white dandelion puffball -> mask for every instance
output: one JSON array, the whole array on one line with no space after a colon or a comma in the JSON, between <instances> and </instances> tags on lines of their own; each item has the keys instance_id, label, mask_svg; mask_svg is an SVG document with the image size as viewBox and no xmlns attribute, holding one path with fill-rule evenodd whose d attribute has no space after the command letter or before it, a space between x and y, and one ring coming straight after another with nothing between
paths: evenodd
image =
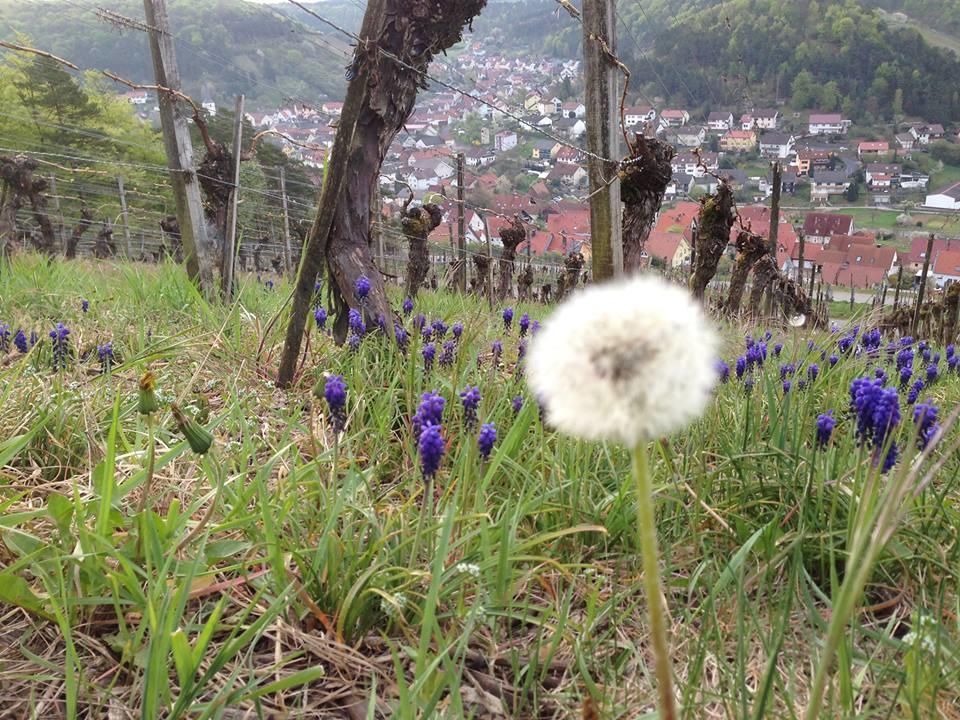
<instances>
[{"instance_id":1,"label":"white dandelion puffball","mask_svg":"<svg viewBox=\"0 0 960 720\"><path fill-rule=\"evenodd\" d=\"M533 339L527 358L528 384L545 409L547 421L563 433L589 440L613 440L630 446L680 430L702 414L717 377L714 365L718 346L718 336L699 305L685 289L654 276L643 276L590 287L578 292L556 310Z\"/></svg>"}]
</instances>

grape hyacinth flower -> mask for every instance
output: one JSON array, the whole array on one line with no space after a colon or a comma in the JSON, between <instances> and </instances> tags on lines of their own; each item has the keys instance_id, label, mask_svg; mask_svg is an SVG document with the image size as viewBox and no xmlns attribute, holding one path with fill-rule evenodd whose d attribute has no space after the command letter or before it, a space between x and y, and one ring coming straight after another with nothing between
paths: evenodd
<instances>
[{"instance_id":1,"label":"grape hyacinth flower","mask_svg":"<svg viewBox=\"0 0 960 720\"><path fill-rule=\"evenodd\" d=\"M775 357L779 357L782 351L783 347L782 343L777 343L774 345L773 352L773 356Z\"/></svg>"},{"instance_id":2,"label":"grape hyacinth flower","mask_svg":"<svg viewBox=\"0 0 960 720\"><path fill-rule=\"evenodd\" d=\"M807 386L807 380L802 378L797 381L797 389L800 391L804 390Z\"/></svg>"},{"instance_id":3,"label":"grape hyacinth flower","mask_svg":"<svg viewBox=\"0 0 960 720\"><path fill-rule=\"evenodd\" d=\"M426 325L426 316L422 313L418 313L413 320L413 328L418 331L422 331L422 330Z\"/></svg>"},{"instance_id":4,"label":"grape hyacinth flower","mask_svg":"<svg viewBox=\"0 0 960 720\"><path fill-rule=\"evenodd\" d=\"M764 337L765 341L768 341L772 339L772 332L768 330L764 333Z\"/></svg>"},{"instance_id":5,"label":"grape hyacinth flower","mask_svg":"<svg viewBox=\"0 0 960 720\"><path fill-rule=\"evenodd\" d=\"M461 322L455 322L452 327L452 332L454 340L459 341L463 332L464 327Z\"/></svg>"},{"instance_id":6,"label":"grape hyacinth flower","mask_svg":"<svg viewBox=\"0 0 960 720\"><path fill-rule=\"evenodd\" d=\"M448 328L441 319L436 319L438 320L434 320L431 326L437 340L442 340L445 336L447 332Z\"/></svg>"},{"instance_id":7,"label":"grape hyacinth flower","mask_svg":"<svg viewBox=\"0 0 960 720\"><path fill-rule=\"evenodd\" d=\"M899 377L899 384L901 389L906 389L912 377L913 372L911 367L905 367L900 370Z\"/></svg>"},{"instance_id":8,"label":"grape hyacinth flower","mask_svg":"<svg viewBox=\"0 0 960 720\"><path fill-rule=\"evenodd\" d=\"M807 368L807 375L811 383L817 379L819 372L819 368L817 364L810 363Z\"/></svg>"},{"instance_id":9,"label":"grape hyacinth flower","mask_svg":"<svg viewBox=\"0 0 960 720\"><path fill-rule=\"evenodd\" d=\"M81 309L83 313L87 313L89 309L89 301L86 299L82 299L81 304Z\"/></svg>"},{"instance_id":10,"label":"grape hyacinth flower","mask_svg":"<svg viewBox=\"0 0 960 720\"><path fill-rule=\"evenodd\" d=\"M366 329L361 312L354 308L350 308L348 315L349 328L355 335L362 336L366 333Z\"/></svg>"},{"instance_id":11,"label":"grape hyacinth flower","mask_svg":"<svg viewBox=\"0 0 960 720\"><path fill-rule=\"evenodd\" d=\"M511 329L512 322L514 314L512 307L508 307L503 310L502 317L504 325L505 332L509 333Z\"/></svg>"},{"instance_id":12,"label":"grape hyacinth flower","mask_svg":"<svg viewBox=\"0 0 960 720\"><path fill-rule=\"evenodd\" d=\"M900 420L899 396L893 387L884 387L882 381L865 378L857 378L851 384L850 392L853 409L857 417L857 428L856 432L859 442L873 448L874 452L874 463L879 465L880 455ZM896 460L897 452L895 444L891 444L890 449L883 458L883 472L887 472Z\"/></svg>"},{"instance_id":13,"label":"grape hyacinth flower","mask_svg":"<svg viewBox=\"0 0 960 720\"><path fill-rule=\"evenodd\" d=\"M909 405L915 404L920 394L925 387L923 379L917 379L910 388L908 392L907 401Z\"/></svg>"},{"instance_id":14,"label":"grape hyacinth flower","mask_svg":"<svg viewBox=\"0 0 960 720\"><path fill-rule=\"evenodd\" d=\"M436 346L431 342L425 345L422 350L422 355L424 363L424 371L429 372L432 368L434 359L436 355Z\"/></svg>"},{"instance_id":15,"label":"grape hyacinth flower","mask_svg":"<svg viewBox=\"0 0 960 720\"><path fill-rule=\"evenodd\" d=\"M484 460L488 459L496 442L497 436L495 424L491 422L482 425L478 437L478 446L481 456Z\"/></svg>"},{"instance_id":16,"label":"grape hyacinth flower","mask_svg":"<svg viewBox=\"0 0 960 720\"><path fill-rule=\"evenodd\" d=\"M925 362L930 363L932 358L932 351L929 347L925 347L921 352L921 356Z\"/></svg>"},{"instance_id":17,"label":"grape hyacinth flower","mask_svg":"<svg viewBox=\"0 0 960 720\"><path fill-rule=\"evenodd\" d=\"M531 329L530 331L532 335L536 335L540 331L541 325L538 320L534 320L531 325Z\"/></svg>"},{"instance_id":18,"label":"grape hyacinth flower","mask_svg":"<svg viewBox=\"0 0 960 720\"><path fill-rule=\"evenodd\" d=\"M828 360L831 367L832 367L836 366L839 361L839 357L835 354L831 354Z\"/></svg>"},{"instance_id":19,"label":"grape hyacinth flower","mask_svg":"<svg viewBox=\"0 0 960 720\"><path fill-rule=\"evenodd\" d=\"M445 445L439 424L430 424L425 426L419 437L418 445L421 462L421 467L424 478L428 480L433 478L439 468L442 457L445 452Z\"/></svg>"},{"instance_id":20,"label":"grape hyacinth flower","mask_svg":"<svg viewBox=\"0 0 960 720\"><path fill-rule=\"evenodd\" d=\"M335 433L339 434L345 428L346 420L346 409L347 387L342 375L329 375L325 382L324 393L324 397L328 405L331 423Z\"/></svg>"},{"instance_id":21,"label":"grape hyacinth flower","mask_svg":"<svg viewBox=\"0 0 960 720\"><path fill-rule=\"evenodd\" d=\"M425 325L421 329L421 336L424 342L430 342L433 337L433 332L432 327Z\"/></svg>"},{"instance_id":22,"label":"grape hyacinth flower","mask_svg":"<svg viewBox=\"0 0 960 720\"><path fill-rule=\"evenodd\" d=\"M501 340L495 340L492 345L493 363L494 367L499 367L501 357L503 348Z\"/></svg>"},{"instance_id":23,"label":"grape hyacinth flower","mask_svg":"<svg viewBox=\"0 0 960 720\"><path fill-rule=\"evenodd\" d=\"M518 363L522 361L525 358L527 350L527 343L525 340L521 340L518 344Z\"/></svg>"},{"instance_id":24,"label":"grape hyacinth flower","mask_svg":"<svg viewBox=\"0 0 960 720\"><path fill-rule=\"evenodd\" d=\"M409 316L412 312L414 308L414 304L412 300L408 297L403 301L402 306L402 310L405 316Z\"/></svg>"},{"instance_id":25,"label":"grape hyacinth flower","mask_svg":"<svg viewBox=\"0 0 960 720\"><path fill-rule=\"evenodd\" d=\"M938 417L939 409L929 400L924 403L917 404L914 409L913 420L918 429L917 444L920 451L925 450L927 446L940 427L937 421Z\"/></svg>"},{"instance_id":26,"label":"grape hyacinth flower","mask_svg":"<svg viewBox=\"0 0 960 720\"><path fill-rule=\"evenodd\" d=\"M512 399L511 403L513 411L515 415L519 413L522 408L523 404L523 399L521 395L517 395Z\"/></svg>"},{"instance_id":27,"label":"grape hyacinth flower","mask_svg":"<svg viewBox=\"0 0 960 720\"><path fill-rule=\"evenodd\" d=\"M529 329L530 325L530 318L528 313L524 312L520 318L519 323L519 335L521 338L525 337Z\"/></svg>"},{"instance_id":28,"label":"grape hyacinth flower","mask_svg":"<svg viewBox=\"0 0 960 720\"><path fill-rule=\"evenodd\" d=\"M780 375L781 379L785 379L789 376L792 376L795 372L796 368L792 363L788 363L780 366Z\"/></svg>"},{"instance_id":29,"label":"grape hyacinth flower","mask_svg":"<svg viewBox=\"0 0 960 720\"><path fill-rule=\"evenodd\" d=\"M885 382L887 378L887 374L884 368L880 367L876 367L874 373L875 377L880 380Z\"/></svg>"},{"instance_id":30,"label":"grape hyacinth flower","mask_svg":"<svg viewBox=\"0 0 960 720\"><path fill-rule=\"evenodd\" d=\"M481 398L479 388L475 386L472 387L469 386L459 394L462 402L464 413L464 426L468 429L473 428L477 421L477 412Z\"/></svg>"},{"instance_id":31,"label":"grape hyacinth flower","mask_svg":"<svg viewBox=\"0 0 960 720\"><path fill-rule=\"evenodd\" d=\"M791 380L787 379L782 382L782 387L784 395L788 394L792 386Z\"/></svg>"},{"instance_id":32,"label":"grape hyacinth flower","mask_svg":"<svg viewBox=\"0 0 960 720\"><path fill-rule=\"evenodd\" d=\"M363 305L366 301L371 289L371 281L364 275L357 278L355 285L355 292L357 300Z\"/></svg>"},{"instance_id":33,"label":"grape hyacinth flower","mask_svg":"<svg viewBox=\"0 0 960 720\"><path fill-rule=\"evenodd\" d=\"M735 373L738 380L742 379L746 370L747 362L745 357L741 356L736 360L735 367Z\"/></svg>"},{"instance_id":34,"label":"grape hyacinth flower","mask_svg":"<svg viewBox=\"0 0 960 720\"><path fill-rule=\"evenodd\" d=\"M953 355L947 359L948 370L954 372L960 372L960 356Z\"/></svg>"},{"instance_id":35,"label":"grape hyacinth flower","mask_svg":"<svg viewBox=\"0 0 960 720\"><path fill-rule=\"evenodd\" d=\"M316 323L317 329L322 331L325 330L325 326L327 319L327 311L322 307L316 307L314 314L314 318Z\"/></svg>"},{"instance_id":36,"label":"grape hyacinth flower","mask_svg":"<svg viewBox=\"0 0 960 720\"><path fill-rule=\"evenodd\" d=\"M718 344L716 333L704 315L701 305L684 289L654 276L639 276L630 279L589 286L568 298L550 317L541 333L533 339L526 363L530 385L534 395L545 404L547 422L560 431L587 440L618 442L631 448L646 604L650 619L654 675L659 691L659 718L676 717L667 632L667 616L660 577L652 482L647 454L650 441L683 428L701 415L711 398L718 377L714 366Z\"/></svg>"},{"instance_id":37,"label":"grape hyacinth flower","mask_svg":"<svg viewBox=\"0 0 960 720\"><path fill-rule=\"evenodd\" d=\"M97 346L97 351L102 373L107 375L111 370L114 358L114 355L112 347L112 342L108 341L107 343Z\"/></svg>"},{"instance_id":38,"label":"grape hyacinth flower","mask_svg":"<svg viewBox=\"0 0 960 720\"><path fill-rule=\"evenodd\" d=\"M927 386L934 384L938 380L939 376L939 372L937 364L932 364L927 366L926 371L926 382Z\"/></svg>"},{"instance_id":39,"label":"grape hyacinth flower","mask_svg":"<svg viewBox=\"0 0 960 720\"><path fill-rule=\"evenodd\" d=\"M412 419L413 428L415 437L419 438L424 428L429 425L436 425L438 426L442 424L442 417L445 405L445 400L438 392L429 392L421 394L421 402L415 414Z\"/></svg>"},{"instance_id":40,"label":"grape hyacinth flower","mask_svg":"<svg viewBox=\"0 0 960 720\"><path fill-rule=\"evenodd\" d=\"M265 284L266 288L268 291L272 291L274 287L274 282L271 280L267 280Z\"/></svg>"},{"instance_id":41,"label":"grape hyacinth flower","mask_svg":"<svg viewBox=\"0 0 960 720\"><path fill-rule=\"evenodd\" d=\"M362 341L361 336L353 332L348 338L347 343L350 350L355 353L359 351Z\"/></svg>"},{"instance_id":42,"label":"grape hyacinth flower","mask_svg":"<svg viewBox=\"0 0 960 720\"><path fill-rule=\"evenodd\" d=\"M452 340L448 340L443 343L442 351L438 360L440 367L449 367L453 365L455 359L456 347L456 342Z\"/></svg>"},{"instance_id":43,"label":"grape hyacinth flower","mask_svg":"<svg viewBox=\"0 0 960 720\"><path fill-rule=\"evenodd\" d=\"M910 336L905 336L900 339L900 345L904 347L911 346L914 342L914 338Z\"/></svg>"},{"instance_id":44,"label":"grape hyacinth flower","mask_svg":"<svg viewBox=\"0 0 960 720\"><path fill-rule=\"evenodd\" d=\"M378 314L376 319L378 327L382 333L386 333L386 320L383 314Z\"/></svg>"},{"instance_id":45,"label":"grape hyacinth flower","mask_svg":"<svg viewBox=\"0 0 960 720\"><path fill-rule=\"evenodd\" d=\"M819 415L816 422L816 444L817 448L822 448L829 444L836 422L833 416L833 409L827 412Z\"/></svg>"},{"instance_id":46,"label":"grape hyacinth flower","mask_svg":"<svg viewBox=\"0 0 960 720\"><path fill-rule=\"evenodd\" d=\"M715 363L715 368L719 381L724 384L729 381L730 373L730 365L720 359L717 359Z\"/></svg>"},{"instance_id":47,"label":"grape hyacinth flower","mask_svg":"<svg viewBox=\"0 0 960 720\"><path fill-rule=\"evenodd\" d=\"M67 339L71 331L62 323L57 323L56 327L50 331L49 335L53 342L53 369L66 368L69 350Z\"/></svg>"},{"instance_id":48,"label":"grape hyacinth flower","mask_svg":"<svg viewBox=\"0 0 960 720\"><path fill-rule=\"evenodd\" d=\"M405 328L400 323L395 323L394 330L396 343L402 354L406 355L408 347L409 336Z\"/></svg>"},{"instance_id":49,"label":"grape hyacinth flower","mask_svg":"<svg viewBox=\"0 0 960 720\"><path fill-rule=\"evenodd\" d=\"M316 281L315 279L314 291L315 295L319 294L322 288L322 281L321 279L317 279Z\"/></svg>"},{"instance_id":50,"label":"grape hyacinth flower","mask_svg":"<svg viewBox=\"0 0 960 720\"><path fill-rule=\"evenodd\" d=\"M22 329L19 329L13 340L14 345L21 354L26 354L28 351L28 345L27 338Z\"/></svg>"},{"instance_id":51,"label":"grape hyacinth flower","mask_svg":"<svg viewBox=\"0 0 960 720\"><path fill-rule=\"evenodd\" d=\"M11 334L8 324L0 324L0 352L7 352L9 349L9 341Z\"/></svg>"}]
</instances>

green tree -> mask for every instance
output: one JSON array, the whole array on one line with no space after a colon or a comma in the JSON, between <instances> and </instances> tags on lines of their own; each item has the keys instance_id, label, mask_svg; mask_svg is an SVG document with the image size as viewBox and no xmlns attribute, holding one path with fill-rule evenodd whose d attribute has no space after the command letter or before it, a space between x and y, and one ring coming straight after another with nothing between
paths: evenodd
<instances>
[{"instance_id":1,"label":"green tree","mask_svg":"<svg viewBox=\"0 0 960 720\"><path fill-rule=\"evenodd\" d=\"M840 102L840 91L837 81L829 81L820 88L819 94L818 107L824 111L832 111L836 109Z\"/></svg>"},{"instance_id":2,"label":"green tree","mask_svg":"<svg viewBox=\"0 0 960 720\"><path fill-rule=\"evenodd\" d=\"M794 108L799 110L811 107L818 98L819 90L815 79L811 72L802 69L795 77L791 85L792 99L792 104Z\"/></svg>"},{"instance_id":3,"label":"green tree","mask_svg":"<svg viewBox=\"0 0 960 720\"><path fill-rule=\"evenodd\" d=\"M895 91L892 106L893 115L895 120L903 117L904 113L903 96L903 90L899 86Z\"/></svg>"},{"instance_id":4,"label":"green tree","mask_svg":"<svg viewBox=\"0 0 960 720\"><path fill-rule=\"evenodd\" d=\"M81 86L56 62L44 57L36 57L23 66L21 75L13 83L23 105L35 125L38 136L44 141L66 147L89 147L101 144L94 137L71 131L71 127L89 126L99 119L98 109Z\"/></svg>"}]
</instances>

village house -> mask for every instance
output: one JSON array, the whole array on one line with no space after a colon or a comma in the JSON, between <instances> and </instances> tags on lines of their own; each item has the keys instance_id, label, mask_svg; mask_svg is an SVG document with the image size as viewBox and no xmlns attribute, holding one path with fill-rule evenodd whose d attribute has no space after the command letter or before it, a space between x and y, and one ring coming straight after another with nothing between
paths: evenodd
<instances>
[{"instance_id":1,"label":"village house","mask_svg":"<svg viewBox=\"0 0 960 720\"><path fill-rule=\"evenodd\" d=\"M926 196L925 205L928 207L949 210L960 210L960 181Z\"/></svg>"},{"instance_id":2,"label":"village house","mask_svg":"<svg viewBox=\"0 0 960 720\"><path fill-rule=\"evenodd\" d=\"M536 109L543 98L539 92L533 91L535 92L528 93L524 101L524 109L527 111L532 111Z\"/></svg>"},{"instance_id":3,"label":"village house","mask_svg":"<svg viewBox=\"0 0 960 720\"><path fill-rule=\"evenodd\" d=\"M807 243L824 244L834 235L854 235L854 220L853 216L838 214L811 212L806 215L803 228Z\"/></svg>"},{"instance_id":4,"label":"village house","mask_svg":"<svg viewBox=\"0 0 960 720\"><path fill-rule=\"evenodd\" d=\"M864 141L859 143L858 148L858 157L862 160L879 159L879 156L885 155L890 152L890 143L883 141Z\"/></svg>"},{"instance_id":5,"label":"village house","mask_svg":"<svg viewBox=\"0 0 960 720\"><path fill-rule=\"evenodd\" d=\"M916 144L916 140L912 134L908 132L896 134L895 138L898 146L901 149L908 152L913 150Z\"/></svg>"},{"instance_id":6,"label":"village house","mask_svg":"<svg viewBox=\"0 0 960 720\"><path fill-rule=\"evenodd\" d=\"M814 135L846 135L852 121L843 118L842 114L836 113L815 113L810 115L808 127L809 134Z\"/></svg>"},{"instance_id":7,"label":"village house","mask_svg":"<svg viewBox=\"0 0 960 720\"><path fill-rule=\"evenodd\" d=\"M685 110L681 109L665 109L660 114L661 125L665 127L681 127L687 124L690 119L689 113Z\"/></svg>"},{"instance_id":8,"label":"village house","mask_svg":"<svg viewBox=\"0 0 960 720\"><path fill-rule=\"evenodd\" d=\"M942 139L946 132L941 124L930 124L930 125L919 123L921 124L914 124L909 127L909 132L918 145L924 146L935 140Z\"/></svg>"},{"instance_id":9,"label":"village house","mask_svg":"<svg viewBox=\"0 0 960 720\"><path fill-rule=\"evenodd\" d=\"M149 95L147 91L143 90L135 90L121 94L119 97L136 106L144 106L148 103Z\"/></svg>"},{"instance_id":10,"label":"village house","mask_svg":"<svg viewBox=\"0 0 960 720\"><path fill-rule=\"evenodd\" d=\"M710 131L717 132L724 132L732 129L734 120L732 112L726 111L714 111L708 114L707 125Z\"/></svg>"},{"instance_id":11,"label":"village house","mask_svg":"<svg viewBox=\"0 0 960 720\"><path fill-rule=\"evenodd\" d=\"M573 101L571 102L562 103L561 113L563 117L570 119L585 118L586 108L583 102ZM626 124L629 126L629 120Z\"/></svg>"},{"instance_id":12,"label":"village house","mask_svg":"<svg viewBox=\"0 0 960 720\"><path fill-rule=\"evenodd\" d=\"M551 160L553 156L558 143L552 140L547 139L537 141L532 148L531 155L534 160L547 161Z\"/></svg>"},{"instance_id":13,"label":"village house","mask_svg":"<svg viewBox=\"0 0 960 720\"><path fill-rule=\"evenodd\" d=\"M494 137L494 147L499 152L506 152L516 147L518 143L518 138L516 132L504 130L496 133Z\"/></svg>"},{"instance_id":14,"label":"village house","mask_svg":"<svg viewBox=\"0 0 960 720\"><path fill-rule=\"evenodd\" d=\"M655 123L657 116L656 110L649 106L635 106L625 108L624 121L625 126L629 128L644 123Z\"/></svg>"},{"instance_id":15,"label":"village house","mask_svg":"<svg viewBox=\"0 0 960 720\"><path fill-rule=\"evenodd\" d=\"M778 110L774 109L760 109L743 114L740 118L740 130L747 130L757 129L761 130L776 130L779 126L781 118Z\"/></svg>"},{"instance_id":16,"label":"village house","mask_svg":"<svg viewBox=\"0 0 960 720\"><path fill-rule=\"evenodd\" d=\"M474 167L482 167L493 163L496 157L495 153L491 148L471 148L464 153L466 166Z\"/></svg>"},{"instance_id":17,"label":"village house","mask_svg":"<svg viewBox=\"0 0 960 720\"><path fill-rule=\"evenodd\" d=\"M342 113L344 103L339 101L330 101L328 102L324 102L321 106L321 110L328 115L339 117Z\"/></svg>"},{"instance_id":18,"label":"village house","mask_svg":"<svg viewBox=\"0 0 960 720\"><path fill-rule=\"evenodd\" d=\"M943 287L950 283L960 282L960 250L952 250L948 251L943 251L936 255L931 267L932 274L937 287Z\"/></svg>"},{"instance_id":19,"label":"village house","mask_svg":"<svg viewBox=\"0 0 960 720\"><path fill-rule=\"evenodd\" d=\"M796 139L794 135L774 132L767 132L762 135L759 140L759 149L761 154L765 157L779 159L787 159L793 155L795 151L795 145Z\"/></svg>"},{"instance_id":20,"label":"village house","mask_svg":"<svg viewBox=\"0 0 960 720\"><path fill-rule=\"evenodd\" d=\"M822 170L816 172L814 177L812 177L810 182L811 194L811 201L816 202L826 202L832 195L841 195L847 191L851 183L844 173L837 171Z\"/></svg>"},{"instance_id":21,"label":"village house","mask_svg":"<svg viewBox=\"0 0 960 720\"><path fill-rule=\"evenodd\" d=\"M901 171L901 166L897 164L870 163L865 166L865 181L870 190L887 189L891 189L899 178Z\"/></svg>"},{"instance_id":22,"label":"village house","mask_svg":"<svg viewBox=\"0 0 960 720\"><path fill-rule=\"evenodd\" d=\"M588 179L588 173L582 166L565 163L558 163L547 175L547 181L555 181L566 187L573 188L583 187Z\"/></svg>"},{"instance_id":23,"label":"village house","mask_svg":"<svg viewBox=\"0 0 960 720\"><path fill-rule=\"evenodd\" d=\"M696 177L702 177L707 171L714 172L719 168L719 159L717 153L706 152L700 153L700 156L692 152L682 152L675 156L671 162L671 167L674 174L682 173Z\"/></svg>"},{"instance_id":24,"label":"village house","mask_svg":"<svg viewBox=\"0 0 960 720\"><path fill-rule=\"evenodd\" d=\"M707 131L704 126L687 125L675 130L676 143L684 147L697 148L703 145L706 140Z\"/></svg>"},{"instance_id":25,"label":"village house","mask_svg":"<svg viewBox=\"0 0 960 720\"><path fill-rule=\"evenodd\" d=\"M928 240L927 235L918 235L913 237L909 252L903 255L902 259L905 271L920 273L925 259ZM931 258L935 259L940 254L944 252L960 252L960 238L948 239L936 238L932 247Z\"/></svg>"},{"instance_id":26,"label":"village house","mask_svg":"<svg viewBox=\"0 0 960 720\"><path fill-rule=\"evenodd\" d=\"M823 150L799 149L794 162L798 176L808 175L817 170L828 169L832 166L833 153Z\"/></svg>"},{"instance_id":27,"label":"village house","mask_svg":"<svg viewBox=\"0 0 960 720\"><path fill-rule=\"evenodd\" d=\"M725 152L733 152L738 153L749 152L756 148L757 144L757 135L755 131L751 130L730 130L720 138L720 148Z\"/></svg>"},{"instance_id":28,"label":"village house","mask_svg":"<svg viewBox=\"0 0 960 720\"><path fill-rule=\"evenodd\" d=\"M650 265L659 265L673 269L680 269L690 261L692 253L690 243L683 233L671 232L652 229L646 242L641 257L641 261Z\"/></svg>"}]
</instances>

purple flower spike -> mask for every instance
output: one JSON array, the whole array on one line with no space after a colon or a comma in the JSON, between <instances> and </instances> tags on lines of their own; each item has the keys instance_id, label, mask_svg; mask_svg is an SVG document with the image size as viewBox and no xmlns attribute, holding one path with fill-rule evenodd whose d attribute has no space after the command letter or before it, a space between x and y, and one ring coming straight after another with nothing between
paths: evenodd
<instances>
[{"instance_id":1,"label":"purple flower spike","mask_svg":"<svg viewBox=\"0 0 960 720\"><path fill-rule=\"evenodd\" d=\"M453 340L448 340L443 343L443 347L439 359L439 363L441 367L449 367L453 365L456 353L456 342Z\"/></svg>"},{"instance_id":2,"label":"purple flower spike","mask_svg":"<svg viewBox=\"0 0 960 720\"><path fill-rule=\"evenodd\" d=\"M913 419L918 428L917 446L920 450L924 450L927 446L935 433L939 430L938 417L939 409L929 400L924 403L917 404L914 409Z\"/></svg>"},{"instance_id":3,"label":"purple flower spike","mask_svg":"<svg viewBox=\"0 0 960 720\"><path fill-rule=\"evenodd\" d=\"M819 373L819 368L817 364L810 364L807 368L807 374L810 382L815 381Z\"/></svg>"},{"instance_id":4,"label":"purple flower spike","mask_svg":"<svg viewBox=\"0 0 960 720\"><path fill-rule=\"evenodd\" d=\"M356 298L362 303L365 301L368 296L371 289L371 281L366 276L362 275L356 280L355 287Z\"/></svg>"},{"instance_id":5,"label":"purple flower spike","mask_svg":"<svg viewBox=\"0 0 960 720\"><path fill-rule=\"evenodd\" d=\"M428 392L421 395L421 402L412 420L413 428L415 437L419 438L424 428L429 425L441 425L443 412L445 405L445 400L438 392Z\"/></svg>"},{"instance_id":6,"label":"purple flower spike","mask_svg":"<svg viewBox=\"0 0 960 720\"><path fill-rule=\"evenodd\" d=\"M816 444L818 448L824 448L830 441L836 422L833 416L833 410L830 410L826 413L820 414L817 419Z\"/></svg>"},{"instance_id":7,"label":"purple flower spike","mask_svg":"<svg viewBox=\"0 0 960 720\"><path fill-rule=\"evenodd\" d=\"M493 363L495 367L499 366L500 358L502 354L503 348L501 340L495 340L492 345Z\"/></svg>"},{"instance_id":8,"label":"purple flower spike","mask_svg":"<svg viewBox=\"0 0 960 720\"><path fill-rule=\"evenodd\" d=\"M720 383L726 383L729 381L730 373L730 366L722 360L717 359L715 365Z\"/></svg>"},{"instance_id":9,"label":"purple flower spike","mask_svg":"<svg viewBox=\"0 0 960 720\"><path fill-rule=\"evenodd\" d=\"M441 426L432 424L426 426L421 433L418 444L423 475L425 479L432 479L439 468L442 457L445 452L445 445L441 431Z\"/></svg>"},{"instance_id":10,"label":"purple flower spike","mask_svg":"<svg viewBox=\"0 0 960 720\"><path fill-rule=\"evenodd\" d=\"M8 324L0 324L0 352L7 352L9 349L9 341L11 334Z\"/></svg>"},{"instance_id":11,"label":"purple flower spike","mask_svg":"<svg viewBox=\"0 0 960 720\"><path fill-rule=\"evenodd\" d=\"M21 328L16 334L13 341L14 345L21 354L24 354L28 352L28 346L27 337Z\"/></svg>"},{"instance_id":12,"label":"purple flower spike","mask_svg":"<svg viewBox=\"0 0 960 720\"><path fill-rule=\"evenodd\" d=\"M317 307L314 313L314 317L316 324L318 330L324 330L327 319L327 311L322 307Z\"/></svg>"},{"instance_id":13,"label":"purple flower spike","mask_svg":"<svg viewBox=\"0 0 960 720\"><path fill-rule=\"evenodd\" d=\"M53 363L54 369L62 368L66 367L69 353L68 338L70 331L63 323L57 323L56 327L50 331L49 335L53 343Z\"/></svg>"},{"instance_id":14,"label":"purple flower spike","mask_svg":"<svg viewBox=\"0 0 960 720\"><path fill-rule=\"evenodd\" d=\"M436 355L436 346L432 343L427 343L422 350L422 355L424 363L424 368L425 372L429 372L432 368L434 359Z\"/></svg>"},{"instance_id":15,"label":"purple flower spike","mask_svg":"<svg viewBox=\"0 0 960 720\"><path fill-rule=\"evenodd\" d=\"M467 429L474 427L477 421L477 412L481 398L479 388L475 386L471 387L469 386L459 394L462 402L464 413L464 424Z\"/></svg>"},{"instance_id":16,"label":"purple flower spike","mask_svg":"<svg viewBox=\"0 0 960 720\"><path fill-rule=\"evenodd\" d=\"M478 439L478 445L481 456L484 460L488 459L492 451L497 438L496 429L494 423L486 423L481 426Z\"/></svg>"},{"instance_id":17,"label":"purple flower spike","mask_svg":"<svg viewBox=\"0 0 960 720\"><path fill-rule=\"evenodd\" d=\"M510 307L506 307L503 312L502 315L505 331L509 332L511 328L512 322L514 315L514 310Z\"/></svg>"},{"instance_id":18,"label":"purple flower spike","mask_svg":"<svg viewBox=\"0 0 960 720\"><path fill-rule=\"evenodd\" d=\"M81 304L81 308L83 313L87 313L89 309L89 301L86 299L82 299Z\"/></svg>"},{"instance_id":19,"label":"purple flower spike","mask_svg":"<svg viewBox=\"0 0 960 720\"><path fill-rule=\"evenodd\" d=\"M529 329L531 321L528 313L524 312L519 321L519 333L520 337L524 337L527 333Z\"/></svg>"},{"instance_id":20,"label":"purple flower spike","mask_svg":"<svg viewBox=\"0 0 960 720\"><path fill-rule=\"evenodd\" d=\"M349 321L349 329L355 334L362 337L366 333L366 329L361 312L354 308L350 308L348 315Z\"/></svg>"},{"instance_id":21,"label":"purple flower spike","mask_svg":"<svg viewBox=\"0 0 960 720\"><path fill-rule=\"evenodd\" d=\"M355 353L359 351L361 345L362 339L360 335L354 333L350 335L347 341L348 346L351 351Z\"/></svg>"},{"instance_id":22,"label":"purple flower spike","mask_svg":"<svg viewBox=\"0 0 960 720\"><path fill-rule=\"evenodd\" d=\"M414 306L412 299L406 298L402 304L402 308L404 315L408 316L413 312Z\"/></svg>"},{"instance_id":23,"label":"purple flower spike","mask_svg":"<svg viewBox=\"0 0 960 720\"><path fill-rule=\"evenodd\" d=\"M339 433L344 429L346 422L346 409L347 387L342 375L331 375L326 380L324 390L324 396L329 408L330 413L330 417L334 432Z\"/></svg>"},{"instance_id":24,"label":"purple flower spike","mask_svg":"<svg viewBox=\"0 0 960 720\"><path fill-rule=\"evenodd\" d=\"M455 322L452 327L452 333L455 340L459 340L463 332L464 327L461 322Z\"/></svg>"},{"instance_id":25,"label":"purple flower spike","mask_svg":"<svg viewBox=\"0 0 960 720\"><path fill-rule=\"evenodd\" d=\"M407 351L409 339L409 336L405 328L398 323L394 325L395 338L397 345L401 351L401 353L405 355Z\"/></svg>"},{"instance_id":26,"label":"purple flower spike","mask_svg":"<svg viewBox=\"0 0 960 720\"><path fill-rule=\"evenodd\" d=\"M743 378L747 366L747 362L745 357L741 356L737 360L735 364L735 370L736 376L738 380Z\"/></svg>"},{"instance_id":27,"label":"purple flower spike","mask_svg":"<svg viewBox=\"0 0 960 720\"><path fill-rule=\"evenodd\" d=\"M522 408L523 404L523 400L522 396L518 395L513 398L511 402L513 411L515 415L519 413Z\"/></svg>"}]
</instances>

